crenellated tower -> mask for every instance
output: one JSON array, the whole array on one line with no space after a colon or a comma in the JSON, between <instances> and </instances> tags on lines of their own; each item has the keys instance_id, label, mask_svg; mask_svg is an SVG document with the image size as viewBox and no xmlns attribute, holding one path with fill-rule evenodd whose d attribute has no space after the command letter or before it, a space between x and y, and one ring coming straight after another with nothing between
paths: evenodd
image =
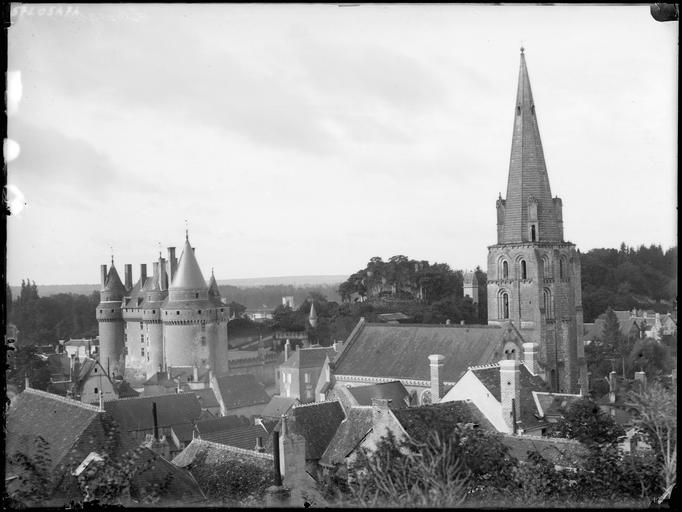
<instances>
[{"instance_id":1,"label":"crenellated tower","mask_svg":"<svg viewBox=\"0 0 682 512\"><path fill-rule=\"evenodd\" d=\"M100 301L96 310L96 317L98 322L100 347L99 352L99 359L100 363L110 376L123 376L125 369L124 321L122 311L122 301L127 292L114 265L113 256L111 266L107 273L107 264L101 265L101 280Z\"/></svg>"},{"instance_id":2,"label":"crenellated tower","mask_svg":"<svg viewBox=\"0 0 682 512\"><path fill-rule=\"evenodd\" d=\"M521 54L511 153L506 197L497 199L497 244L489 247L488 262L488 322L493 325L510 321L518 328L525 341L538 343L540 348L538 359L546 380L554 391L577 392L582 388L586 393L587 379L581 337L583 326L581 299L580 257L575 245L564 240L562 202L558 197L552 198L524 52L522 47ZM521 354L507 354L517 359Z\"/></svg>"}]
</instances>

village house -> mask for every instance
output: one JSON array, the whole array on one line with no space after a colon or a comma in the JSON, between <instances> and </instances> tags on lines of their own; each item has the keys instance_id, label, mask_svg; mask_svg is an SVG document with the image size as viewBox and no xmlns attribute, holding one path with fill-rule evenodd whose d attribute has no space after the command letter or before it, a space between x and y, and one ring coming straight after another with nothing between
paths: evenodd
<instances>
[{"instance_id":1,"label":"village house","mask_svg":"<svg viewBox=\"0 0 682 512\"><path fill-rule=\"evenodd\" d=\"M253 416L260 415L270 400L270 397L266 391L264 385L256 380L256 377L252 374L241 374L237 375L224 375L215 379L215 376L211 382L211 386L214 391L217 400L220 406L220 416L235 415L241 415L249 417Z\"/></svg>"},{"instance_id":2,"label":"village house","mask_svg":"<svg viewBox=\"0 0 682 512\"><path fill-rule=\"evenodd\" d=\"M327 356L334 358L336 354L335 347L322 347L300 348L289 355L289 348L285 346L285 360L279 367L280 396L297 399L304 403L315 402L315 389Z\"/></svg>"}]
</instances>

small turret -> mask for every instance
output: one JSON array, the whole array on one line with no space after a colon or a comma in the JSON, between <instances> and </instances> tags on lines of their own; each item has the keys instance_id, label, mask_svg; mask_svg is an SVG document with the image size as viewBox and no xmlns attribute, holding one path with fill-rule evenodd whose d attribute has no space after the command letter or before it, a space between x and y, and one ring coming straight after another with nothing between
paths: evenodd
<instances>
[{"instance_id":1,"label":"small turret","mask_svg":"<svg viewBox=\"0 0 682 512\"><path fill-rule=\"evenodd\" d=\"M315 306L314 301L311 301L311 307L308 320L312 328L316 328L317 326L318 318L317 314L315 310Z\"/></svg>"}]
</instances>

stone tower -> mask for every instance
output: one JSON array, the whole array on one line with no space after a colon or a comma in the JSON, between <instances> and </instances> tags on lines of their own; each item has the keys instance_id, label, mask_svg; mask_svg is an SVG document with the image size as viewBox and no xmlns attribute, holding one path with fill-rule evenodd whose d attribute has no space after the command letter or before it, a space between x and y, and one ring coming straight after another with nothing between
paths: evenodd
<instances>
[{"instance_id":1,"label":"stone tower","mask_svg":"<svg viewBox=\"0 0 682 512\"><path fill-rule=\"evenodd\" d=\"M463 296L469 296L474 304L479 304L478 281L475 272L469 271L464 274L463 279Z\"/></svg>"},{"instance_id":2,"label":"stone tower","mask_svg":"<svg viewBox=\"0 0 682 512\"><path fill-rule=\"evenodd\" d=\"M539 344L538 363L553 391L576 392L581 388L587 390L586 373L581 338L583 326L581 299L581 275L579 254L574 244L564 241L561 199L551 194L538 125L523 48L521 54L511 154L506 197L497 199L497 244L489 247L488 262L488 324L498 324L510 321L518 328L525 341Z\"/></svg>"},{"instance_id":3,"label":"stone tower","mask_svg":"<svg viewBox=\"0 0 682 512\"><path fill-rule=\"evenodd\" d=\"M113 257L111 266L107 274L107 265L101 265L101 280L100 301L96 311L96 317L98 322L100 347L99 352L99 362L111 377L118 375L123 376L125 369L125 358L124 321L122 311L122 299L127 293L115 267Z\"/></svg>"},{"instance_id":4,"label":"stone tower","mask_svg":"<svg viewBox=\"0 0 682 512\"><path fill-rule=\"evenodd\" d=\"M125 322L125 330L124 335L126 350L125 360L126 378L130 380L131 374L138 374L143 375L144 371L144 364L148 355L148 350L144 342L143 335L143 323L141 305L143 301L143 291L146 279L146 265L141 265L140 278L136 284L127 293L122 302L122 306L123 318Z\"/></svg>"},{"instance_id":5,"label":"stone tower","mask_svg":"<svg viewBox=\"0 0 682 512\"><path fill-rule=\"evenodd\" d=\"M163 288L163 279L160 266L162 257L159 262L153 262L153 276L147 280L142 290L143 301L140 307L142 311L143 335L145 343L145 352L146 358L142 362L142 367L147 378L157 372L163 370L163 328L161 318L161 307L168 294L168 290Z\"/></svg>"},{"instance_id":6,"label":"stone tower","mask_svg":"<svg viewBox=\"0 0 682 512\"><path fill-rule=\"evenodd\" d=\"M168 291L168 295L161 308L161 320L163 327L163 348L164 366L176 367L180 366L191 367L195 366L213 369L218 376L226 370L226 362L216 358L217 352L225 353L227 345L227 306L216 306L214 290L209 298L209 288L204 279L187 236L183 250Z\"/></svg>"}]
</instances>

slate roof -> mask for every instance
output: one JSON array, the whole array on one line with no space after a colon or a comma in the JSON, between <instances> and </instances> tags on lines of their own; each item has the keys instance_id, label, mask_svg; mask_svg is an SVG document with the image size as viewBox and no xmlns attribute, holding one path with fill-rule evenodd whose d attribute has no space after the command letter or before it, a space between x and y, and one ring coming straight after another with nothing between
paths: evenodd
<instances>
[{"instance_id":1,"label":"slate roof","mask_svg":"<svg viewBox=\"0 0 682 512\"><path fill-rule=\"evenodd\" d=\"M194 432L195 428L193 424L189 423L184 423L180 424L176 424L170 428L180 442L185 443L189 443L194 437Z\"/></svg>"},{"instance_id":2,"label":"slate roof","mask_svg":"<svg viewBox=\"0 0 682 512\"><path fill-rule=\"evenodd\" d=\"M575 402L582 399L582 396L573 394L566 394L546 392L538 392L536 391L532 393L534 397L538 414L542 417L559 417Z\"/></svg>"},{"instance_id":3,"label":"slate roof","mask_svg":"<svg viewBox=\"0 0 682 512\"><path fill-rule=\"evenodd\" d=\"M272 397L260 415L265 419L270 418L279 420L283 414L285 414L294 406L300 404L300 402L297 398L291 397L276 396Z\"/></svg>"},{"instance_id":4,"label":"slate roof","mask_svg":"<svg viewBox=\"0 0 682 512\"><path fill-rule=\"evenodd\" d=\"M199 401L194 393L181 393L164 395L114 400L105 402L104 407L116 420L124 431L150 430L154 427L152 411L152 404L157 403L157 412L158 426L161 428L195 421L201 415L201 407Z\"/></svg>"},{"instance_id":5,"label":"slate roof","mask_svg":"<svg viewBox=\"0 0 682 512\"><path fill-rule=\"evenodd\" d=\"M186 238L182 253L179 260L175 275L169 287L170 290L208 290L206 282L200 269L193 250L187 238Z\"/></svg>"},{"instance_id":6,"label":"slate roof","mask_svg":"<svg viewBox=\"0 0 682 512\"><path fill-rule=\"evenodd\" d=\"M205 434L224 431L234 428L246 426L250 425L251 423L248 419L243 416L225 416L221 417L197 422L195 427L199 435L203 436Z\"/></svg>"},{"instance_id":7,"label":"slate roof","mask_svg":"<svg viewBox=\"0 0 682 512\"><path fill-rule=\"evenodd\" d=\"M297 350L284 362L279 366L285 368L321 368L328 354L331 360L333 360L337 352L331 347L318 347L316 348L301 348Z\"/></svg>"},{"instance_id":8,"label":"slate roof","mask_svg":"<svg viewBox=\"0 0 682 512\"><path fill-rule=\"evenodd\" d=\"M373 424L372 420L373 414L371 407L363 406L358 407L352 407L347 410L347 417L340 424L334 436L324 452L319 462L323 465L330 466L344 463L346 458L362 441L373 428Z\"/></svg>"},{"instance_id":9,"label":"slate roof","mask_svg":"<svg viewBox=\"0 0 682 512\"><path fill-rule=\"evenodd\" d=\"M130 384L126 381L114 381L113 384L119 399L124 398L132 398L140 396L140 393L133 389Z\"/></svg>"},{"instance_id":10,"label":"slate roof","mask_svg":"<svg viewBox=\"0 0 682 512\"><path fill-rule=\"evenodd\" d=\"M159 371L155 373L144 382L142 386L152 385L156 385L165 387L169 388L173 388L177 387L177 383L173 380L168 378L167 373Z\"/></svg>"},{"instance_id":11,"label":"slate roof","mask_svg":"<svg viewBox=\"0 0 682 512\"><path fill-rule=\"evenodd\" d=\"M520 426L525 429L533 428L545 423L545 420L540 420L534 415L538 412L532 391L536 391L540 392L547 391L547 386L540 376L533 376L523 364L519 364L520 405L521 410ZM501 402L500 374L499 365L492 365L485 368L472 368L472 372L483 384L498 402Z\"/></svg>"},{"instance_id":12,"label":"slate roof","mask_svg":"<svg viewBox=\"0 0 682 512\"><path fill-rule=\"evenodd\" d=\"M259 453L254 451L246 452L229 446L198 439L194 439L189 445L172 460L172 464L181 467L191 467L198 457L206 455L203 464L207 466L217 465L235 460L248 461L258 465L264 469L271 470L273 466L272 455Z\"/></svg>"},{"instance_id":13,"label":"slate roof","mask_svg":"<svg viewBox=\"0 0 682 512\"><path fill-rule=\"evenodd\" d=\"M257 438L261 437L261 445L266 448L268 432L263 425L246 425L219 431L212 432L201 435L201 439L204 440L226 445L248 450L254 450L257 442ZM273 449L270 445L270 451Z\"/></svg>"},{"instance_id":14,"label":"slate roof","mask_svg":"<svg viewBox=\"0 0 682 512\"><path fill-rule=\"evenodd\" d=\"M356 401L358 405L372 405L372 398L388 399L391 400L390 405L391 409L403 408L407 407L410 398L408 392L400 381L394 381L390 382L380 383L364 386L352 387L346 388Z\"/></svg>"},{"instance_id":15,"label":"slate roof","mask_svg":"<svg viewBox=\"0 0 682 512\"><path fill-rule=\"evenodd\" d=\"M6 457L17 452L29 453L34 447L36 438L40 436L48 443L49 468L52 472L67 456L90 425L97 421L100 413L96 407L41 391L28 388L15 397L9 408L6 418Z\"/></svg>"},{"instance_id":16,"label":"slate roof","mask_svg":"<svg viewBox=\"0 0 682 512\"><path fill-rule=\"evenodd\" d=\"M350 336L334 365L334 374L404 379L430 380L430 370L428 356L432 354L441 354L445 356L444 365L442 373L444 380L455 382L466 372L469 366L493 362L500 357L501 336L504 331L500 326L481 326L365 323L361 320L358 328Z\"/></svg>"},{"instance_id":17,"label":"slate roof","mask_svg":"<svg viewBox=\"0 0 682 512\"><path fill-rule=\"evenodd\" d=\"M239 375L227 375L216 378L219 392L226 410L234 409L249 406L268 403L271 400L262 383L258 382L253 374L243 374Z\"/></svg>"},{"instance_id":18,"label":"slate roof","mask_svg":"<svg viewBox=\"0 0 682 512\"><path fill-rule=\"evenodd\" d=\"M286 422L291 431L304 437L306 441L306 460L319 460L329 444L345 416L343 409L338 401L331 401L327 402L319 402L298 406L293 408L289 417L294 419Z\"/></svg>"},{"instance_id":19,"label":"slate roof","mask_svg":"<svg viewBox=\"0 0 682 512\"><path fill-rule=\"evenodd\" d=\"M411 317L403 313L399 312L393 313L385 313L377 315L380 320L384 322L396 321L407 320L411 318Z\"/></svg>"},{"instance_id":20,"label":"slate roof","mask_svg":"<svg viewBox=\"0 0 682 512\"><path fill-rule=\"evenodd\" d=\"M526 461L528 452L537 451L543 458L552 463L566 467L580 467L582 461L582 457L587 454L587 449L579 442L575 440L536 436L501 434L501 441L510 448L510 455L521 461Z\"/></svg>"},{"instance_id":21,"label":"slate roof","mask_svg":"<svg viewBox=\"0 0 682 512\"><path fill-rule=\"evenodd\" d=\"M203 389L194 389L189 391L196 395L200 402L202 408L219 407L218 401L212 388L205 388Z\"/></svg>"},{"instance_id":22,"label":"slate roof","mask_svg":"<svg viewBox=\"0 0 682 512\"><path fill-rule=\"evenodd\" d=\"M410 438L418 442L426 442L434 431L443 436L448 435L454 425L458 423L475 423L481 428L488 431L495 431L494 427L471 401L454 401L444 403L427 405L403 409L393 410L393 414Z\"/></svg>"}]
</instances>

